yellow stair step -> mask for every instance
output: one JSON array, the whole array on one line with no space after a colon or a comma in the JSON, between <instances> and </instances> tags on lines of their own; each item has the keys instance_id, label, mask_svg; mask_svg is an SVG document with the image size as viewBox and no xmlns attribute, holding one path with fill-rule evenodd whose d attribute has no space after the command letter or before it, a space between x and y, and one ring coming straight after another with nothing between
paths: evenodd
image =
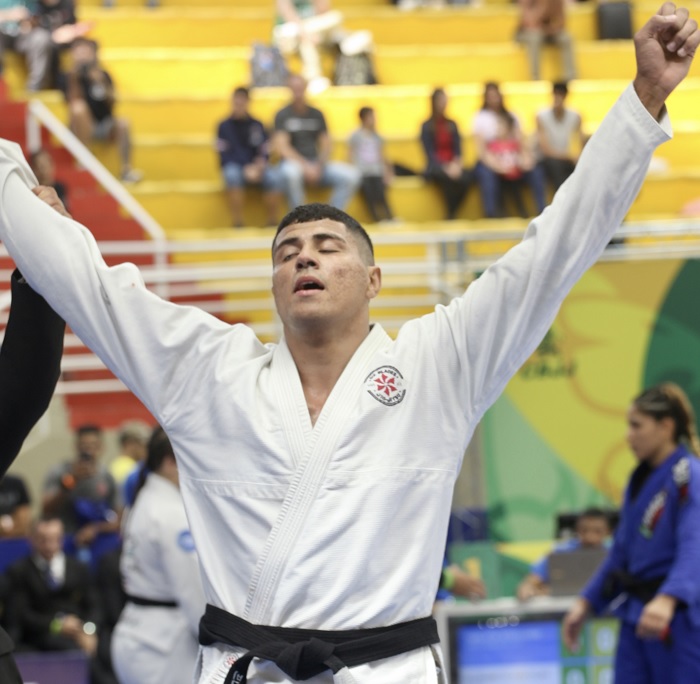
<instances>
[{"instance_id":1,"label":"yellow stair step","mask_svg":"<svg viewBox=\"0 0 700 684\"><path fill-rule=\"evenodd\" d=\"M228 225L230 221L221 184L214 182L193 182L171 183L145 182L133 187L132 193L166 230L188 228L216 228ZM685 203L700 195L700 170L649 175L630 213L630 219L637 215L662 214L677 214ZM436 221L442 218L444 210L442 201L436 188L423 182L421 178L400 178L389 189L389 200L396 214L407 220L418 222ZM475 219L482 217L477 188L472 188L460 214L460 218ZM262 225L259 197L255 191L250 191L246 211L247 221L253 225ZM348 212L362 221L368 222L368 213L360 197L356 195L349 205ZM307 201L328 201L328 191L317 190L309 192Z\"/></svg>"},{"instance_id":2,"label":"yellow stair step","mask_svg":"<svg viewBox=\"0 0 700 684\"><path fill-rule=\"evenodd\" d=\"M393 137L412 137L417 135L421 124L429 115L430 86L368 86L364 87L336 87L310 100L325 113L331 135L337 138L347 137L358 125L357 111L365 105L376 108L379 131L391 131ZM135 135L214 135L217 122L227 116L230 110L228 92L218 97L179 97L157 98L126 96L118 98L118 114L131 120ZM627 80L607 81L577 81L572 84L568 104L581 113L586 126L592 129L604 116L628 84ZM532 131L537 112L551 103L551 84L544 82L502 83L502 89L508 108L517 115L526 131ZM468 135L474 116L482 104L482 84L448 86L448 115L459 123L463 135ZM693 124L698 122L697 112L700 99L700 78L691 78L669 97L668 104L674 126L687 122ZM276 112L288 102L288 91L284 88L254 90L251 103L251 113L269 126L273 123ZM48 91L38 97L60 118L66 122L66 106L60 93Z\"/></svg>"}]
</instances>

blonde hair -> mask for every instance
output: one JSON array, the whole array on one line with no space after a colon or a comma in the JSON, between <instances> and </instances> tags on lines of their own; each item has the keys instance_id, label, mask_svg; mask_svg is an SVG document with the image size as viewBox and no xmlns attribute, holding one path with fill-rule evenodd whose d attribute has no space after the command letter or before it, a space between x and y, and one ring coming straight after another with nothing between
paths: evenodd
<instances>
[{"instance_id":1,"label":"blonde hair","mask_svg":"<svg viewBox=\"0 0 700 684\"><path fill-rule=\"evenodd\" d=\"M640 412L650 416L657 420L669 417L673 420L675 425L674 440L678 443L684 443L696 456L700 456L700 441L695 422L695 414L689 399L681 387L674 383L666 382L645 390L633 400L633 406Z\"/></svg>"}]
</instances>

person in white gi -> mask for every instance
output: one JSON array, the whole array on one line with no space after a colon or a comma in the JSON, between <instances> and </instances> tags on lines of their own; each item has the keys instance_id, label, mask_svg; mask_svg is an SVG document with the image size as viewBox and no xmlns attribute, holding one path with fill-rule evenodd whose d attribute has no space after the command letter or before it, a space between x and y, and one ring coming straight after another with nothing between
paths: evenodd
<instances>
[{"instance_id":1,"label":"person in white gi","mask_svg":"<svg viewBox=\"0 0 700 684\"><path fill-rule=\"evenodd\" d=\"M700 34L687 11L667 2L635 36L638 74L587 144L577 167L542 215L532 221L521 243L483 273L461 297L404 326L394 341L377 325L370 325L369 303L381 287L381 271L373 262L370 239L353 219L321 204L298 208L284 219L273 242L273 292L285 334L279 344L262 345L247 326L226 324L199 309L174 305L147 291L137 268L129 263L107 268L88 229L50 209L61 205L49 189L32 189L16 148L0 149L0 237L28 281L147 406L168 434L179 462L180 485L201 565L207 610L202 623L199 683L246 682L291 682L306 676L311 683L428 684L445 680L430 614L440 574L453 487L470 437L479 419L544 336L569 289L602 252L636 196L655 148L671 136L663 101L687 74Z\"/></svg>"},{"instance_id":2,"label":"person in white gi","mask_svg":"<svg viewBox=\"0 0 700 684\"><path fill-rule=\"evenodd\" d=\"M113 666L120 684L185 684L192 681L198 650L198 623L205 606L197 558L180 493L177 466L169 440L162 428L156 428L149 441L142 485L125 523L121 571L127 602L115 628L111 644Z\"/></svg>"}]
</instances>

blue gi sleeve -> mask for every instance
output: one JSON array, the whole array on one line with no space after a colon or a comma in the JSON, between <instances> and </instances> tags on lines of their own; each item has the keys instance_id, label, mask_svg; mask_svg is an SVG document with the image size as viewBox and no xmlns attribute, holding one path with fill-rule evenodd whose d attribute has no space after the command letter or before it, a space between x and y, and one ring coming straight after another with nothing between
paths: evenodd
<instances>
[{"instance_id":1,"label":"blue gi sleeve","mask_svg":"<svg viewBox=\"0 0 700 684\"><path fill-rule=\"evenodd\" d=\"M659 593L673 596L688 605L697 604L700 600L700 463L695 456L690 456L676 464L676 468L684 463L688 471L684 474L674 470L675 490L675 502L677 506L676 541L676 552L674 561L665 581L659 590Z\"/></svg>"}]
</instances>

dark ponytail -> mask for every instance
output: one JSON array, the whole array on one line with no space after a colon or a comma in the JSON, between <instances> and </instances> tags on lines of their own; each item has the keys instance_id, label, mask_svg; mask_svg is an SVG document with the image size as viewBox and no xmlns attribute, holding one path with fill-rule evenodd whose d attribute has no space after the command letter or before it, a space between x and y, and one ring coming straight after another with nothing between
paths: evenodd
<instances>
[{"instance_id":1,"label":"dark ponytail","mask_svg":"<svg viewBox=\"0 0 700 684\"><path fill-rule=\"evenodd\" d=\"M639 412L658 420L668 417L672 419L675 425L674 437L675 443L684 443L696 455L700 455L700 442L696 428L694 410L685 392L677 385L673 383L663 383L643 391L633 402L633 405Z\"/></svg>"},{"instance_id":2,"label":"dark ponytail","mask_svg":"<svg viewBox=\"0 0 700 684\"><path fill-rule=\"evenodd\" d=\"M152 433L147 446L147 457L143 466L141 469L135 490L134 501L145 484L149 474L159 470L164 460L168 456L174 456L173 450L169 440L165 432L162 427L156 426Z\"/></svg>"}]
</instances>

